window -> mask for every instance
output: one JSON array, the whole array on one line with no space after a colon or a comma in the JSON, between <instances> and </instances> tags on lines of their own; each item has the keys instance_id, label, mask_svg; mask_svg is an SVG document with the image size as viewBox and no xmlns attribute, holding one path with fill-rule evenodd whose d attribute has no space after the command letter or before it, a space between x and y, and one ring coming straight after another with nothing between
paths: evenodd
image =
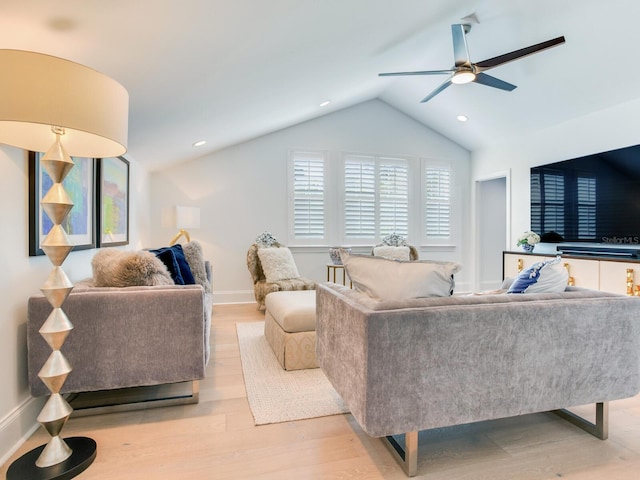
<instances>
[{"instance_id":1,"label":"window","mask_svg":"<svg viewBox=\"0 0 640 480\"><path fill-rule=\"evenodd\" d=\"M590 239L594 240L596 237L596 178L590 177L583 177L577 176L577 196L578 238L583 239Z\"/></svg>"},{"instance_id":2,"label":"window","mask_svg":"<svg viewBox=\"0 0 640 480\"><path fill-rule=\"evenodd\" d=\"M296 240L319 241L325 239L325 164L326 160L324 152L302 151L291 151L292 177L289 187L292 191L293 217L290 223L293 229L292 238Z\"/></svg>"},{"instance_id":3,"label":"window","mask_svg":"<svg viewBox=\"0 0 640 480\"><path fill-rule=\"evenodd\" d=\"M442 167L426 166L424 170L424 207L425 205L424 231L427 239L447 239L451 237L451 170L447 167Z\"/></svg>"},{"instance_id":4,"label":"window","mask_svg":"<svg viewBox=\"0 0 640 480\"><path fill-rule=\"evenodd\" d=\"M289 153L288 184L288 244L301 246L354 245L368 246L377 244L387 235L395 233L404 237L411 243L449 246L455 243L456 220L461 214L452 194L453 168L447 161L439 161L400 156L292 149Z\"/></svg>"},{"instance_id":5,"label":"window","mask_svg":"<svg viewBox=\"0 0 640 480\"><path fill-rule=\"evenodd\" d=\"M552 231L561 235L565 235L565 178L563 174L550 171L544 171L540 173L532 173L531 178L531 229L536 232L548 232Z\"/></svg>"},{"instance_id":6,"label":"window","mask_svg":"<svg viewBox=\"0 0 640 480\"><path fill-rule=\"evenodd\" d=\"M409 184L408 179L409 165L407 159L348 154L344 156L344 236L347 243L357 243L362 240L375 243L388 234L393 233L404 236L408 236L409 212Z\"/></svg>"}]
</instances>

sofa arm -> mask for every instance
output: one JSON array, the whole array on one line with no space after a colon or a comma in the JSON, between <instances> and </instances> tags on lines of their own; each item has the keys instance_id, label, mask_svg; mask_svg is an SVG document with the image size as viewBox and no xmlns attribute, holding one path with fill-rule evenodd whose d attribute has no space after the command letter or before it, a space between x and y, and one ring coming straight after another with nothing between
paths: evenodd
<instances>
[{"instance_id":1,"label":"sofa arm","mask_svg":"<svg viewBox=\"0 0 640 480\"><path fill-rule=\"evenodd\" d=\"M84 392L189 381L203 378L205 366L205 310L204 289L199 285L169 286L75 289L62 306L74 327L61 349L73 368L60 393ZM47 395L48 391L37 375L52 351L38 331L53 309L42 295L29 298L27 329L29 382L32 395Z\"/></svg>"}]
</instances>

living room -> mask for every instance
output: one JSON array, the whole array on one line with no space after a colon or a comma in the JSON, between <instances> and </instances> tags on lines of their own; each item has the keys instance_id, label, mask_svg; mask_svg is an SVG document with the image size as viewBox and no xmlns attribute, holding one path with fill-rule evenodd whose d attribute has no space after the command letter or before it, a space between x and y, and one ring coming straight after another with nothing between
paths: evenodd
<instances>
[{"instance_id":1,"label":"living room","mask_svg":"<svg viewBox=\"0 0 640 480\"><path fill-rule=\"evenodd\" d=\"M640 103L637 86L614 72L638 67L624 63L634 55L633 27L623 28L639 11L635 2L619 0L604 7L598 1L581 2L581 6L546 4L528 8L505 1L462 1L449 8L444 1L427 7L421 2L401 2L405 32L386 32L387 46L406 40L399 57L383 66L388 70L446 68L451 64L450 24L477 10L479 21L468 40L473 58L503 53L564 34L568 43L491 73L518 84L517 91L506 93L471 84L476 111L451 88L441 93L437 101L420 104L420 100L443 79L417 84L398 78L388 92L342 104L337 96L325 110L303 112L293 123L281 118L279 124L225 141L226 116L230 125L238 121L232 107L220 102L217 123L202 131L180 116L176 129L190 150L162 153L164 131L144 124L135 114L144 107L131 90L130 145L130 218L129 243L122 250L164 246L177 231L163 220L164 213L177 205L199 207L201 216L200 228L189 233L200 242L214 269L214 306L253 302L252 283L245 264L246 250L260 232L268 230L285 244L290 245L301 273L319 282L326 280L329 247L345 244L337 225L330 226L329 237L322 245L296 245L290 237L288 175L289 155L292 148L327 152L334 159L347 152L440 160L451 167L455 177L453 238L447 244L425 244L419 232L408 235L420 248L420 258L454 261L464 266L455 279L459 291L476 291L502 278L486 278L480 259L507 249L515 249L517 236L530 228L529 171L534 166L640 143L635 121ZM0 327L0 378L4 392L0 399L0 456L4 464L33 430L42 402L29 395L26 358L26 299L38 293L52 266L44 256L29 257L28 164L26 151L0 144L0 158L5 166L1 195L6 232L2 239L6 274L0 282L3 293ZM49 27L44 24L53 18L72 18L81 25L91 25L103 7L79 8L79 2L70 2L83 15L75 16L73 8L58 16L41 2L25 0L23 8L2 6L2 47L39 51L81 62L119 79L110 63L95 60L74 41L82 28ZM508 237L486 253L479 248L477 183L503 177L508 193L504 226ZM73 282L90 276L94 249L72 252L63 266ZM596 18L619 36L600 50L580 46L595 35ZM547 102L503 117L503 108L516 105L535 90ZM295 6L289 2L275 2L266 33L277 34L283 12ZM441 55L415 54L421 42L434 42L444 50L444 64L439 64ZM475 148L464 146L466 137L475 137L479 131L499 139ZM345 23L353 22L370 3L353 1L354 5L344 9ZM564 65L572 56L583 60L584 75L564 72ZM587 96L577 98L566 93L573 81L586 82ZM162 113L169 116L184 93L190 86L182 84ZM433 22L425 32L415 32L419 21L409 22L410 11ZM211 133L212 150L196 150L190 144ZM551 106L565 102L572 105L573 117L565 118ZM512 23L538 9L533 26L523 27ZM272 117L279 117L277 102L260 105ZM160 46L167 49L172 36L168 20ZM606 81L590 78L592 68L607 72ZM634 430L634 463L638 465L639 432ZM145 74L130 62L128 79ZM441 128L430 127L429 119L446 116ZM314 92L314 107L332 92ZM569 21L583 26L572 38L569 33ZM122 23L131 30L141 21L139 16ZM470 118L461 124L453 117L464 110ZM154 90L163 75L146 77ZM511 24L507 40L502 41L499 29ZM376 76L382 66L366 81L390 83ZM41 15L22 13L29 7L44 11ZM583 471L572 478L600 478ZM343 11L341 2L332 2L336 15ZM544 82L536 69L550 69ZM323 67L332 72L345 66L327 64ZM292 72L271 72L275 80ZM173 160L154 164L155 155ZM153 52L155 38L142 46ZM238 75L249 75L252 69L245 65ZM188 2L184 10L197 7L199 2ZM254 119L243 115L239 122L252 123ZM376 2L377 8L390 9L385 2ZM564 87L556 91L549 77ZM207 112L195 111L194 117L207 116ZM268 69L267 62L257 64L258 69ZM225 61L219 60L219 71L225 70ZM328 33L332 29L325 25L317 28ZM245 82L259 91L259 83ZM501 18L492 24L491 13ZM310 1L304 6L316 13ZM257 7L244 1L244 8ZM8 37L17 30L24 34Z\"/></svg>"}]
</instances>

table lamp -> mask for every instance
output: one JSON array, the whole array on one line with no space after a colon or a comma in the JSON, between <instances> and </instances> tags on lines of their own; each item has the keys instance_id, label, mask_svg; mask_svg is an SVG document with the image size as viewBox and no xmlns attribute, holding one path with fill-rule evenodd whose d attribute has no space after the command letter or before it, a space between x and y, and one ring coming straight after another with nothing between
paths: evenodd
<instances>
[{"instance_id":1,"label":"table lamp","mask_svg":"<svg viewBox=\"0 0 640 480\"><path fill-rule=\"evenodd\" d=\"M61 225L74 206L61 183L74 165L71 156L99 158L118 156L126 152L128 129L128 93L118 82L88 67L63 59L35 52L1 49L0 57L0 143L38 152L46 152L41 161L42 166L52 179L53 185L42 199L41 206L54 225L41 243L41 247L54 267L41 290L51 305L53 310L39 331L53 351L38 375L52 393L37 419L52 436L47 444L36 448L14 461L7 471L7 480L34 478L61 479L73 478L86 469L95 459L97 448L95 441L86 437L61 438L60 432L73 410L59 392L72 369L60 350L73 326L61 307L74 287L60 266L74 247Z\"/></svg>"},{"instance_id":2,"label":"table lamp","mask_svg":"<svg viewBox=\"0 0 640 480\"><path fill-rule=\"evenodd\" d=\"M175 209L175 227L179 229L178 233L174 236L170 242L170 245L174 245L184 235L188 243L190 241L190 235L187 229L196 229L200 228L200 208L196 207L176 206Z\"/></svg>"}]
</instances>

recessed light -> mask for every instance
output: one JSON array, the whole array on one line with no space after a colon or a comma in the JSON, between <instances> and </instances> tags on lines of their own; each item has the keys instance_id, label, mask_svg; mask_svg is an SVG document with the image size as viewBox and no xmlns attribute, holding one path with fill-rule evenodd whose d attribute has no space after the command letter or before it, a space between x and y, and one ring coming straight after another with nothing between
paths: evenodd
<instances>
[{"instance_id":1,"label":"recessed light","mask_svg":"<svg viewBox=\"0 0 640 480\"><path fill-rule=\"evenodd\" d=\"M200 140L202 141L198 141L194 143L193 142L193 147L198 147L202 146L207 143L206 142L205 140Z\"/></svg>"},{"instance_id":2,"label":"recessed light","mask_svg":"<svg viewBox=\"0 0 640 480\"><path fill-rule=\"evenodd\" d=\"M468 117L466 115L462 114L456 116L457 120L461 122L465 122L468 121Z\"/></svg>"},{"instance_id":3,"label":"recessed light","mask_svg":"<svg viewBox=\"0 0 640 480\"><path fill-rule=\"evenodd\" d=\"M318 106L323 107L328 106L331 102L330 100L326 100L319 104L321 105Z\"/></svg>"}]
</instances>

